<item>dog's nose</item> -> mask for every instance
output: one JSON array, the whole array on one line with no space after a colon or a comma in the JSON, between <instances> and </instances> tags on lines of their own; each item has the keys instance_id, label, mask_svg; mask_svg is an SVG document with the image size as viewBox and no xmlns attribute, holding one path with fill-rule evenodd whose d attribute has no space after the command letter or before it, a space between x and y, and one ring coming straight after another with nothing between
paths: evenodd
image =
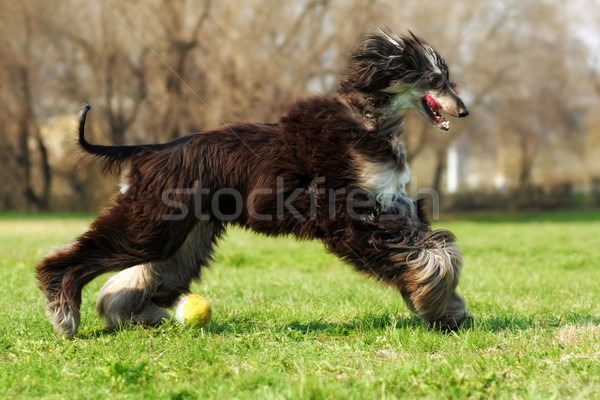
<instances>
[{"instance_id":1,"label":"dog's nose","mask_svg":"<svg viewBox=\"0 0 600 400\"><path fill-rule=\"evenodd\" d=\"M469 115L469 111L466 107L462 107L459 109L458 116L460 118L461 118L465 117Z\"/></svg>"}]
</instances>

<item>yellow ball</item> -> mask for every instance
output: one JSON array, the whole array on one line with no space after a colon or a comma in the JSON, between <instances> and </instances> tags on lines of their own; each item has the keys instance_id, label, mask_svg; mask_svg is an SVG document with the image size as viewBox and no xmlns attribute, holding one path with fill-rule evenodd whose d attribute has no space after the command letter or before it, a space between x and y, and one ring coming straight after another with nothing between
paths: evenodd
<instances>
[{"instance_id":1,"label":"yellow ball","mask_svg":"<svg viewBox=\"0 0 600 400\"><path fill-rule=\"evenodd\" d=\"M212 315L212 311L210 303L202 297L196 294L190 294L190 295L183 297L179 302L176 309L176 319L182 324L197 327L201 327L206 325L210 322Z\"/></svg>"}]
</instances>

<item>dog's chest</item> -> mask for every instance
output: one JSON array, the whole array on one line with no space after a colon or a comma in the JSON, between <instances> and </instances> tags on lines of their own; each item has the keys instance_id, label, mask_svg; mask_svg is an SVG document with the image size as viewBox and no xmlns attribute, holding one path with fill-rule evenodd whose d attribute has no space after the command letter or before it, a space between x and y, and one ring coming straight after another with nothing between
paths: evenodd
<instances>
[{"instance_id":1,"label":"dog's chest","mask_svg":"<svg viewBox=\"0 0 600 400\"><path fill-rule=\"evenodd\" d=\"M373 192L379 197L384 196L406 195L406 186L410 179L410 169L408 164L398 166L394 161L386 162L375 162L363 160L359 168L359 182L360 186Z\"/></svg>"},{"instance_id":2,"label":"dog's chest","mask_svg":"<svg viewBox=\"0 0 600 400\"><path fill-rule=\"evenodd\" d=\"M357 166L357 177L359 186L372 192L376 195L378 202L386 209L390 207L399 196L407 196L407 192L406 187L410 179L410 169L406 159L406 150L403 143L396 138L391 141L393 152L388 160L380 161L375 161L356 153L353 155Z\"/></svg>"}]
</instances>

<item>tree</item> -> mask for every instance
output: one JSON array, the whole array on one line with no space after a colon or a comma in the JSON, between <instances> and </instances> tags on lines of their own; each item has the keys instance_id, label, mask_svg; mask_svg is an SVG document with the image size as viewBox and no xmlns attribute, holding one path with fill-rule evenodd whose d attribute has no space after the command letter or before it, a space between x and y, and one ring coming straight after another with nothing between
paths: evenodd
<instances>
[{"instance_id":1,"label":"tree","mask_svg":"<svg viewBox=\"0 0 600 400\"><path fill-rule=\"evenodd\" d=\"M118 144L165 141L192 131L208 129L233 121L275 122L295 99L317 93L334 94L338 76L345 72L348 53L363 33L387 26L403 34L409 28L432 43L448 61L452 74L464 88L462 95L472 113L468 119L453 122L452 131L444 135L420 117L412 115L403 136L412 165L423 169L438 192L442 187L447 147L455 145L477 148L479 164L494 158L497 150L507 162L510 186L525 187L560 173L555 157L593 156L584 145L598 142L584 137L586 116L598 105L599 88L596 69L590 76L590 65L572 27L581 20L564 16L577 6L554 0L528 3L512 0L477 3L462 1L443 4L444 12L439 12L440 4L407 0L401 6L388 0L360 1L305 0L286 2L271 0L225 1L203 0L133 0L129 2L69 0L54 2L4 0L0 5L0 147L1 205L33 209L50 207L58 192L70 193L72 203L95 207L96 198L104 200L115 187L115 180L102 182L95 172L73 168L72 164L52 153L49 139L42 136L51 116L73 114L77 106L87 101L95 107L89 122L90 138L99 143Z\"/></svg>"},{"instance_id":2,"label":"tree","mask_svg":"<svg viewBox=\"0 0 600 400\"><path fill-rule=\"evenodd\" d=\"M38 87L39 75L45 55L41 50L45 44L43 32L37 31L37 16L39 11L43 12L48 7L42 2L32 2L24 3L8 0L0 4L0 63L4 80L9 83L3 90L3 105L6 109L8 120L14 121L5 127L5 138L15 137L17 142L12 145L14 151L6 154L9 163L15 163L18 167L16 173L20 175L17 186L21 186L21 190L11 195L18 198L20 194L24 198L26 209L45 209L49 207L52 177L52 171L46 146L40 132L40 124L36 109L38 105L36 87ZM36 173L40 175L40 188L35 184L34 177ZM5 187L6 192L14 189Z\"/></svg>"}]
</instances>

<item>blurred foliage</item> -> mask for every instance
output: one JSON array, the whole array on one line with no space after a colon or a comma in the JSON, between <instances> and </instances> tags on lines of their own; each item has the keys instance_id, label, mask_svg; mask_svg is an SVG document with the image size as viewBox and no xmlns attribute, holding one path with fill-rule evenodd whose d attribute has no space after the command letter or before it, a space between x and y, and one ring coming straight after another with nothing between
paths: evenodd
<instances>
[{"instance_id":1,"label":"blurred foliage","mask_svg":"<svg viewBox=\"0 0 600 400\"><path fill-rule=\"evenodd\" d=\"M235 1L147 0L87 2L80 0L66 0L61 2L2 0L0 8L0 206L6 209L92 210L102 205L116 186L118 178L98 176L96 171L78 168L71 156L77 107L85 102L94 105L89 122L89 136L96 143L123 144L163 141L233 121L276 121L296 98L317 93L334 94L337 78L345 69L348 52L364 33L386 25L400 34L409 29L426 38L444 55L471 111L469 119L453 122L452 131L444 136L415 115L410 118L404 138L418 184L443 191L447 149L455 145L461 157L461 190L491 191L499 178L506 190L516 193L534 193L536 187L566 182L576 191L590 188L600 160L600 135L592 112L598 105L600 86L597 67L598 54L586 39L596 33L600 15L596 8L578 1L566 3L555 0L524 2L516 0L478 2L408 1L262 0Z\"/></svg>"}]
</instances>

